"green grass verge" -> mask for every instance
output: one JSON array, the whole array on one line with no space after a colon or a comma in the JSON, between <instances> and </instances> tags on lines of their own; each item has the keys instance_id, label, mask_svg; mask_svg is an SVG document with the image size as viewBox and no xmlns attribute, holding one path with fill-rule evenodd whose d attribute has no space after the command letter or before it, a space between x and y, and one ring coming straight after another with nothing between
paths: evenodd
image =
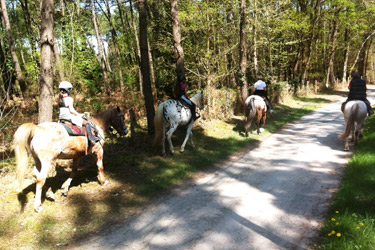
<instances>
[{"instance_id":1,"label":"green grass verge","mask_svg":"<svg viewBox=\"0 0 375 250\"><path fill-rule=\"evenodd\" d=\"M356 147L350 160L346 168L344 177L334 200L326 221L321 231L319 243L314 245L314 249L341 249L345 250L354 249L375 249L375 153L375 132L373 128L375 127L375 117L373 116L367 120L364 132L364 136Z\"/></svg>"},{"instance_id":2,"label":"green grass verge","mask_svg":"<svg viewBox=\"0 0 375 250\"><path fill-rule=\"evenodd\" d=\"M103 188L97 182L95 162L91 157L84 158L77 175L73 181L67 198L61 198L59 188L70 173L66 168L56 167L56 176L52 175L47 179L46 186L51 188L55 193L56 201L43 200L43 212L38 214L33 211L35 184L29 173L27 177L23 197L26 207L24 213L20 214L14 175L14 168L12 160L3 163L0 169L0 222L0 249L54 249L58 246L66 246L78 238L93 232L97 232L111 224L121 220L139 211L154 198L191 176L210 167L214 163L225 158L244 147L262 139L270 133L279 129L285 124L295 120L308 113L320 106L331 101L331 96L327 95L293 98L275 108L276 112L269 116L266 123L265 132L258 136L255 132L245 139L243 129L244 117L240 116L224 121L213 120L209 121L200 120L194 130L195 150L188 143L183 154L178 153L178 148L181 144L185 135L185 128L181 128L175 133L173 140L177 153L173 156L161 157L161 148L153 149L149 146L151 142L142 126L137 129L134 144L129 139L123 140L108 137L105 147L104 163L105 173L111 183Z\"/></svg>"}]
</instances>

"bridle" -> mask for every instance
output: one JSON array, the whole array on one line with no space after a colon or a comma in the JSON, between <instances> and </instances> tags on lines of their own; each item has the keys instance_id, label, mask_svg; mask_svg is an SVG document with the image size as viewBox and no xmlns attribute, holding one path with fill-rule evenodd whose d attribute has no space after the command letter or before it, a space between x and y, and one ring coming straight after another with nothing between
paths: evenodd
<instances>
[{"instance_id":1,"label":"bridle","mask_svg":"<svg viewBox=\"0 0 375 250\"><path fill-rule=\"evenodd\" d=\"M125 119L123 114L121 113L116 113L116 116L114 120L112 121L111 126L117 131L120 136L126 136L128 132L128 130L125 124ZM112 132L112 130L110 127L110 131ZM116 112L115 110L114 112Z\"/></svg>"}]
</instances>

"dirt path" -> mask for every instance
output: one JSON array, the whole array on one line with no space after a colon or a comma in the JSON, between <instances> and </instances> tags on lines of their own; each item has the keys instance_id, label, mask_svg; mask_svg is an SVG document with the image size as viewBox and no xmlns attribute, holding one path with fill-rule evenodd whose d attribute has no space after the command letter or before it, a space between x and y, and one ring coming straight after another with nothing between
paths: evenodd
<instances>
[{"instance_id":1,"label":"dirt path","mask_svg":"<svg viewBox=\"0 0 375 250\"><path fill-rule=\"evenodd\" d=\"M343 115L340 111L341 101L326 105L267 138L257 147L251 150L235 161L228 161L226 165L207 175L198 179L189 188L181 188L139 215L109 229L104 233L81 242L75 249L249 249L309 249L328 208L328 202L338 186L346 163L351 153L343 151L344 143L336 138L344 129ZM375 90L372 86L370 102L375 103Z\"/></svg>"}]
</instances>

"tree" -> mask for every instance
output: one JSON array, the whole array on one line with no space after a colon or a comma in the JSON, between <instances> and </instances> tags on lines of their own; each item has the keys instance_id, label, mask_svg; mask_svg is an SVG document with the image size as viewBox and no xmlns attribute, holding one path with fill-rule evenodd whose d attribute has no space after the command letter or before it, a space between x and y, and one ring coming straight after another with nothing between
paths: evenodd
<instances>
[{"instance_id":1,"label":"tree","mask_svg":"<svg viewBox=\"0 0 375 250\"><path fill-rule=\"evenodd\" d=\"M153 122L155 114L151 85L150 70L148 49L147 28L147 15L146 11L147 7L147 0L138 0L139 20L139 35L141 59L141 68L143 83L143 93L145 101L147 120L148 134L154 134L154 126Z\"/></svg>"},{"instance_id":2,"label":"tree","mask_svg":"<svg viewBox=\"0 0 375 250\"><path fill-rule=\"evenodd\" d=\"M239 58L240 70L240 75L239 79L241 88L241 97L243 102L246 102L245 101L248 96L248 86L246 74L247 64L247 59L246 40L247 20L246 15L247 17L246 8L246 0L240 0L240 45L239 52L240 60Z\"/></svg>"},{"instance_id":3,"label":"tree","mask_svg":"<svg viewBox=\"0 0 375 250\"><path fill-rule=\"evenodd\" d=\"M53 90L53 69L54 47L53 25L54 21L54 0L41 0L40 6L41 20L40 38L41 50L41 66L40 70L39 103L39 115L38 119L39 123L50 121L52 121L52 116L53 108L52 110Z\"/></svg>"},{"instance_id":4,"label":"tree","mask_svg":"<svg viewBox=\"0 0 375 250\"><path fill-rule=\"evenodd\" d=\"M177 77L181 76L185 76L184 61L184 52L181 43L181 33L179 20L178 13L178 1L176 0L170 0L171 9L172 25L172 31L174 43L174 51L176 62L176 73Z\"/></svg>"},{"instance_id":5,"label":"tree","mask_svg":"<svg viewBox=\"0 0 375 250\"><path fill-rule=\"evenodd\" d=\"M13 63L15 68L16 76L19 83L20 88L23 95L24 96L25 96L26 88L26 84L25 79L20 66L15 47L12 34L11 29L10 23L6 6L5 0L1 0L1 8L7 36L11 54Z\"/></svg>"}]
</instances>

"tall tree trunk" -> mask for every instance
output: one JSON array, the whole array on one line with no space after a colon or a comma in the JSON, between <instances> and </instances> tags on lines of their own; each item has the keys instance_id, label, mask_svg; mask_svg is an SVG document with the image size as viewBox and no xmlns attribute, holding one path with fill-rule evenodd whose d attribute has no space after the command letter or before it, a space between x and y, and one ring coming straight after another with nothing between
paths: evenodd
<instances>
[{"instance_id":1,"label":"tall tree trunk","mask_svg":"<svg viewBox=\"0 0 375 250\"><path fill-rule=\"evenodd\" d=\"M343 75L342 79L343 85L345 85L346 87L347 81L347 75L348 62L350 46L349 39L349 32L347 28L345 31L345 35L344 40L345 38L346 47L344 53L344 60L343 71Z\"/></svg>"},{"instance_id":2,"label":"tall tree trunk","mask_svg":"<svg viewBox=\"0 0 375 250\"><path fill-rule=\"evenodd\" d=\"M141 51L139 37L138 39L136 24L133 12L133 9L132 0L129 0L129 4L131 16L131 25L133 29L134 34L136 41L136 54L135 52L136 57L139 67L138 73L139 77L139 81L140 91L143 92L143 81L141 67L141 58L140 60L141 55Z\"/></svg>"},{"instance_id":3,"label":"tall tree trunk","mask_svg":"<svg viewBox=\"0 0 375 250\"><path fill-rule=\"evenodd\" d=\"M375 34L375 29L372 33L367 36L366 37L362 43L360 48L358 52L355 60L351 68L350 67L350 72L352 72L358 61L361 53L365 46L368 40L374 36Z\"/></svg>"},{"instance_id":4,"label":"tall tree trunk","mask_svg":"<svg viewBox=\"0 0 375 250\"><path fill-rule=\"evenodd\" d=\"M139 37L140 42L141 64L141 68L143 80L143 92L145 100L146 111L147 117L148 130L148 134L154 134L154 126L153 122L155 114L153 99L151 86L150 71L148 51L147 27L147 12L146 14L147 6L147 0L139 0L138 3L139 17L140 39Z\"/></svg>"},{"instance_id":5,"label":"tall tree trunk","mask_svg":"<svg viewBox=\"0 0 375 250\"><path fill-rule=\"evenodd\" d=\"M53 62L54 52L53 50L54 46L53 27L54 1L52 0L43 0L40 2L41 20L41 29L40 33L41 35L40 39L41 45L41 63L40 82L39 91L40 89L39 106L39 115L38 119L39 123L50 121L52 121L52 115L53 109L52 105L53 97Z\"/></svg>"},{"instance_id":6,"label":"tall tree trunk","mask_svg":"<svg viewBox=\"0 0 375 250\"><path fill-rule=\"evenodd\" d=\"M241 88L241 97L243 102L246 102L245 101L248 96L248 86L246 74L247 66L247 58L246 41L247 19L246 4L246 0L240 0L240 45L239 50L240 60L239 65L240 63L240 75L239 79Z\"/></svg>"},{"instance_id":7,"label":"tall tree trunk","mask_svg":"<svg viewBox=\"0 0 375 250\"><path fill-rule=\"evenodd\" d=\"M174 44L174 51L176 62L176 73L177 77L180 76L185 76L184 59L184 52L181 43L181 33L179 21L178 10L178 1L176 0L170 0L171 9L172 25L172 29Z\"/></svg>"},{"instance_id":8,"label":"tall tree trunk","mask_svg":"<svg viewBox=\"0 0 375 250\"><path fill-rule=\"evenodd\" d=\"M97 23L95 6L93 0L91 0L90 3L92 15L92 19L96 36L98 45L99 55L101 61L100 65L103 76L104 85L105 87L105 91L108 96L110 95L110 88L107 75L107 71L105 65L103 48L100 35L99 36L99 31Z\"/></svg>"},{"instance_id":9,"label":"tall tree trunk","mask_svg":"<svg viewBox=\"0 0 375 250\"><path fill-rule=\"evenodd\" d=\"M12 59L15 69L17 79L23 96L25 96L25 93L27 88L25 79L22 72L16 52L11 31L11 28L7 10L5 0L1 0L1 8L7 36L8 41L11 53Z\"/></svg>"},{"instance_id":10,"label":"tall tree trunk","mask_svg":"<svg viewBox=\"0 0 375 250\"><path fill-rule=\"evenodd\" d=\"M306 61L301 81L303 85L307 84L307 76L309 69L310 71L312 54L313 49L313 45L315 40L316 32L316 27L318 23L318 21L320 17L321 4L321 0L317 0L315 3L314 10L315 10L311 15L310 19L312 24L312 29L310 33L310 39L308 43L308 47L306 55Z\"/></svg>"},{"instance_id":11,"label":"tall tree trunk","mask_svg":"<svg viewBox=\"0 0 375 250\"><path fill-rule=\"evenodd\" d=\"M334 21L333 25L332 38L332 42L331 49L330 53L328 66L326 78L326 85L327 89L329 87L333 88L334 86L335 80L334 65L334 61L336 49L337 37L338 29L336 21Z\"/></svg>"},{"instance_id":12,"label":"tall tree trunk","mask_svg":"<svg viewBox=\"0 0 375 250\"><path fill-rule=\"evenodd\" d=\"M254 69L254 77L256 78L258 74L258 63L257 46L257 0L254 0L253 5L254 3L254 14L253 31L253 51Z\"/></svg>"},{"instance_id":13,"label":"tall tree trunk","mask_svg":"<svg viewBox=\"0 0 375 250\"><path fill-rule=\"evenodd\" d=\"M117 42L117 38L116 33L112 20L110 8L109 4L109 0L105 0L106 4L108 22L109 22L112 39L115 55L115 59L117 63L117 66L119 75L120 89L121 93L124 93L124 84L122 71L120 54L118 49Z\"/></svg>"},{"instance_id":14,"label":"tall tree trunk","mask_svg":"<svg viewBox=\"0 0 375 250\"><path fill-rule=\"evenodd\" d=\"M9 66L6 64L6 60L1 42L0 43L0 64L2 80L4 91L4 95L8 101L14 93L15 95L16 90L15 89L15 84L16 78L14 74L13 75L13 70L10 70Z\"/></svg>"}]
</instances>

